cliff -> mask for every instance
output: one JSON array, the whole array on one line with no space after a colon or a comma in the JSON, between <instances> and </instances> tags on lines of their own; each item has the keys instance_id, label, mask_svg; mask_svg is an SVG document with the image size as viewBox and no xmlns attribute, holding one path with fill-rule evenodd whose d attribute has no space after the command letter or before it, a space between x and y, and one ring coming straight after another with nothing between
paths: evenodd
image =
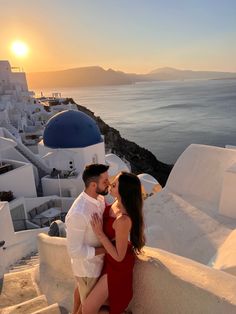
<instances>
[{"instance_id":1,"label":"cliff","mask_svg":"<svg viewBox=\"0 0 236 314\"><path fill-rule=\"evenodd\" d=\"M65 104L71 102L76 104L79 110L87 114L95 120L99 127L101 132L105 138L105 145L106 151L110 151L114 153L120 157L125 159L130 162L131 168L133 172L137 174L142 173L147 173L151 175L156 178L163 188L164 184L165 185L173 165L166 164L158 160L151 152L146 149L141 147L135 143L127 140L121 137L119 131L111 127L103 121L100 117L96 117L94 113L85 107L75 103L73 99L66 99Z\"/></svg>"}]
</instances>

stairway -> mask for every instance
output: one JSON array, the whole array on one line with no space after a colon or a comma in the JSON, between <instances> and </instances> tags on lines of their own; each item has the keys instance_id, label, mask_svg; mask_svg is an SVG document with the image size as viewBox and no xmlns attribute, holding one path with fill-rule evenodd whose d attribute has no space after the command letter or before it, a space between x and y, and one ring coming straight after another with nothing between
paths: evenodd
<instances>
[{"instance_id":1,"label":"stairway","mask_svg":"<svg viewBox=\"0 0 236 314\"><path fill-rule=\"evenodd\" d=\"M18 131L12 124L8 123L5 121L1 121L1 127L7 129L10 134L19 141L21 141L21 138Z\"/></svg>"},{"instance_id":2,"label":"stairway","mask_svg":"<svg viewBox=\"0 0 236 314\"><path fill-rule=\"evenodd\" d=\"M16 143L17 141L17 146L15 146L15 149L29 161L38 170L39 183L37 185L37 194L38 196L42 196L43 195L42 190L41 178L50 173L51 171L35 154L23 144L15 137L14 137L8 129L5 129L5 134L8 138L13 139Z\"/></svg>"},{"instance_id":3,"label":"stairway","mask_svg":"<svg viewBox=\"0 0 236 314\"><path fill-rule=\"evenodd\" d=\"M9 273L18 272L24 270L28 270L32 268L35 268L39 266L39 256L37 252L32 252L31 254L21 259L9 267Z\"/></svg>"},{"instance_id":4,"label":"stairway","mask_svg":"<svg viewBox=\"0 0 236 314\"><path fill-rule=\"evenodd\" d=\"M27 159L31 163L37 168L38 172L39 181L36 188L37 190L37 195L38 197L43 196L41 180L42 177L48 174L48 171L47 173L40 164L35 162L35 160L33 160L29 153L27 154L26 155L25 150L23 151L19 143L18 144L15 148L15 149ZM23 145L22 143L21 145Z\"/></svg>"},{"instance_id":5,"label":"stairway","mask_svg":"<svg viewBox=\"0 0 236 314\"><path fill-rule=\"evenodd\" d=\"M56 303L50 305L49 306L45 295L42 295L37 284L35 280L35 273L38 269L39 265L39 261L38 254L34 253L33 255L25 257L12 266L9 273L5 274L3 279L0 282L0 314L64 314L69 313L64 309L60 308L58 304Z\"/></svg>"}]
</instances>

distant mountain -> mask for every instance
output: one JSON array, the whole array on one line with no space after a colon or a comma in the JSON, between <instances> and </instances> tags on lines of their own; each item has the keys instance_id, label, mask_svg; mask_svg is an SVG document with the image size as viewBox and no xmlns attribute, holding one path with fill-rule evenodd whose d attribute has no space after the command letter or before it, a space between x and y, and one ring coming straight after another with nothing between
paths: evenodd
<instances>
[{"instance_id":1,"label":"distant mountain","mask_svg":"<svg viewBox=\"0 0 236 314\"><path fill-rule=\"evenodd\" d=\"M115 71L111 69L105 70L98 66L92 66L90 67L84 67L78 68L59 71L27 73L27 78L28 84L30 88L47 87L49 88L54 87L66 87L89 86L110 85L131 84L132 82L128 75L123 72L119 71Z\"/></svg>"},{"instance_id":2,"label":"distant mountain","mask_svg":"<svg viewBox=\"0 0 236 314\"><path fill-rule=\"evenodd\" d=\"M155 80L175 80L194 79L217 79L232 78L236 78L236 73L225 72L205 71L180 70L168 67L163 67L165 68L160 68L156 69L145 75L146 79Z\"/></svg>"},{"instance_id":3,"label":"distant mountain","mask_svg":"<svg viewBox=\"0 0 236 314\"><path fill-rule=\"evenodd\" d=\"M174 68L168 67L161 67L163 68L158 68L148 73L149 74L164 73L169 73L171 74L177 72L181 72L184 70L179 70Z\"/></svg>"},{"instance_id":4,"label":"distant mountain","mask_svg":"<svg viewBox=\"0 0 236 314\"><path fill-rule=\"evenodd\" d=\"M105 70L101 67L97 66L91 66L58 71L44 72L27 73L28 86L33 89L37 88L71 87L88 86L116 85L131 84L136 82L147 81L181 80L194 79L236 79L236 73L225 72L203 71L181 70L168 67L160 68L154 70L146 74L126 73L120 71L116 71L112 69Z\"/></svg>"}]
</instances>

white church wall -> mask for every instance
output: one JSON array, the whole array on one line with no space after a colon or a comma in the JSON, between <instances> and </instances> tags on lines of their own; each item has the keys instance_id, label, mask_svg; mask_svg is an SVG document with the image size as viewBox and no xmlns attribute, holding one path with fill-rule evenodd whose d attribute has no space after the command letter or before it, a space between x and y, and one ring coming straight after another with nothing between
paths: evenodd
<instances>
[{"instance_id":1,"label":"white church wall","mask_svg":"<svg viewBox=\"0 0 236 314\"><path fill-rule=\"evenodd\" d=\"M76 197L79 193L83 191L84 187L84 184L80 175L74 178L69 178L65 179L59 178L61 179L53 178L49 177L51 176L46 176L41 179L43 191L43 195L46 196L51 195L55 195L67 197Z\"/></svg>"},{"instance_id":2,"label":"white church wall","mask_svg":"<svg viewBox=\"0 0 236 314\"><path fill-rule=\"evenodd\" d=\"M76 169L80 171L82 173L86 165L93 163L104 163L105 161L105 153L104 142L101 143L100 143L83 148L81 148L73 149L74 152L77 152L77 155L75 155L74 160Z\"/></svg>"},{"instance_id":3,"label":"white church wall","mask_svg":"<svg viewBox=\"0 0 236 314\"><path fill-rule=\"evenodd\" d=\"M43 155L43 159L49 168L52 169L54 168L58 170L67 170L67 171L71 170L75 168L74 158L77 154L71 150L67 149L56 149L44 156Z\"/></svg>"},{"instance_id":4,"label":"white church wall","mask_svg":"<svg viewBox=\"0 0 236 314\"><path fill-rule=\"evenodd\" d=\"M50 148L45 146L43 140L41 140L38 144L38 152L39 156L43 157L44 156L48 153L53 151L54 150Z\"/></svg>"},{"instance_id":5,"label":"white church wall","mask_svg":"<svg viewBox=\"0 0 236 314\"><path fill-rule=\"evenodd\" d=\"M104 163L105 161L105 151L104 142L82 148L54 149L44 146L44 143L42 139L38 144L38 152L39 156L43 157L49 153L57 152L60 153L60 151L65 155L66 153L69 157L70 151L72 154L70 160L72 160L74 166L78 175L82 174L83 171L86 165L93 163ZM47 162L51 169L54 164L58 164L58 160L54 162L54 161L49 158ZM61 168L55 166L53 168L59 169ZM67 167L69 164L65 166ZM64 156L63 159L65 159ZM46 157L45 160L46 162ZM68 161L69 163L69 158ZM64 164L66 163L65 161Z\"/></svg>"}]
</instances>

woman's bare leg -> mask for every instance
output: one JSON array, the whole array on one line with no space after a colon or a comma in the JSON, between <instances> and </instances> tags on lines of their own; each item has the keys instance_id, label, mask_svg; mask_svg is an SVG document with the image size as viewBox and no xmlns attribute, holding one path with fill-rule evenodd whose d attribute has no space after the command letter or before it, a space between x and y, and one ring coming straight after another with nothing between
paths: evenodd
<instances>
[{"instance_id":1,"label":"woman's bare leg","mask_svg":"<svg viewBox=\"0 0 236 314\"><path fill-rule=\"evenodd\" d=\"M98 281L82 305L82 313L85 314L98 314L98 313L102 314L109 313L108 311L100 310L101 306L105 303L108 298L108 287L107 276L105 273Z\"/></svg>"},{"instance_id":2,"label":"woman's bare leg","mask_svg":"<svg viewBox=\"0 0 236 314\"><path fill-rule=\"evenodd\" d=\"M78 287L76 287L74 291L74 301L72 314L79 314L79 309L81 304L80 299L79 290L78 292Z\"/></svg>"},{"instance_id":3,"label":"woman's bare leg","mask_svg":"<svg viewBox=\"0 0 236 314\"><path fill-rule=\"evenodd\" d=\"M79 308L76 314L82 314L82 304L80 304Z\"/></svg>"}]
</instances>

